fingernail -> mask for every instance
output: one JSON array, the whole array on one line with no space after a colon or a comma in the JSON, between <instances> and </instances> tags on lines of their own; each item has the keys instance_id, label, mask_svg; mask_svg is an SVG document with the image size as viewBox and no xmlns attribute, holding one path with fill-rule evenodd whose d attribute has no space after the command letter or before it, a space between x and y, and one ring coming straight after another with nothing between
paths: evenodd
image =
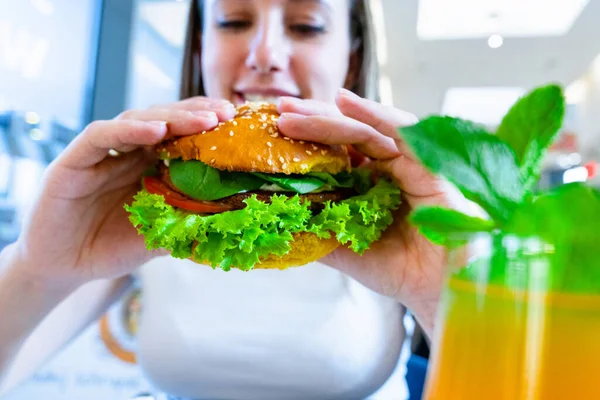
<instances>
[{"instance_id":1,"label":"fingernail","mask_svg":"<svg viewBox=\"0 0 600 400\"><path fill-rule=\"evenodd\" d=\"M359 98L359 96L349 90L344 88L340 88L338 92L339 94L339 95L351 98Z\"/></svg>"},{"instance_id":2,"label":"fingernail","mask_svg":"<svg viewBox=\"0 0 600 400\"><path fill-rule=\"evenodd\" d=\"M280 97L279 100L281 102L283 101L291 103L297 103L301 101L302 100L295 97L287 96L282 96L284 97Z\"/></svg>"},{"instance_id":3,"label":"fingernail","mask_svg":"<svg viewBox=\"0 0 600 400\"><path fill-rule=\"evenodd\" d=\"M166 121L160 121L156 120L158 121L151 121L147 122L148 124L157 125L155 126L165 127L167 123Z\"/></svg>"},{"instance_id":4,"label":"fingernail","mask_svg":"<svg viewBox=\"0 0 600 400\"><path fill-rule=\"evenodd\" d=\"M214 104L217 105L223 105L230 104L230 105L232 104L229 100L223 99L218 100L214 101Z\"/></svg>"},{"instance_id":5,"label":"fingernail","mask_svg":"<svg viewBox=\"0 0 600 400\"><path fill-rule=\"evenodd\" d=\"M212 119L217 119L217 117L216 113L212 111L207 111L203 110L201 111L196 111L192 112L193 115L201 118Z\"/></svg>"},{"instance_id":6,"label":"fingernail","mask_svg":"<svg viewBox=\"0 0 600 400\"><path fill-rule=\"evenodd\" d=\"M279 120L281 121L282 119L287 120L297 120L304 119L307 117L304 115L293 113L283 113L282 115L281 113Z\"/></svg>"},{"instance_id":7,"label":"fingernail","mask_svg":"<svg viewBox=\"0 0 600 400\"><path fill-rule=\"evenodd\" d=\"M231 103L230 103L219 104L219 108L224 111L233 111L235 110L235 106Z\"/></svg>"}]
</instances>

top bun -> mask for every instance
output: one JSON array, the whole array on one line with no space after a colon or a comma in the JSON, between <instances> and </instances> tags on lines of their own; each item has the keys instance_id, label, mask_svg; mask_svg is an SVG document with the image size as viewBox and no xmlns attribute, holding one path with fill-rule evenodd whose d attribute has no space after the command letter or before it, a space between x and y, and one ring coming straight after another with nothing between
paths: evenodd
<instances>
[{"instance_id":1,"label":"top bun","mask_svg":"<svg viewBox=\"0 0 600 400\"><path fill-rule=\"evenodd\" d=\"M181 158L185 160L199 160L217 169L230 171L299 174L314 172L326 172L334 174L344 171L349 171L351 167L350 160L346 146L338 145L332 146L290 139L279 133L277 122L279 115L275 105L266 103L247 103L238 107L236 116L231 120L220 123L215 129L188 136L171 139L163 142L157 146L157 152L164 158Z\"/></svg>"}]
</instances>

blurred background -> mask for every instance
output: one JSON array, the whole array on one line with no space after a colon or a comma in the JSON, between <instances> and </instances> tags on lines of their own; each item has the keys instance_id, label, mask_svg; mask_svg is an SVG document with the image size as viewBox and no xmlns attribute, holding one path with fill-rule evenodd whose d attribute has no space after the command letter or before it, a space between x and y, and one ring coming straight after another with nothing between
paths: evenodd
<instances>
[{"instance_id":1,"label":"blurred background","mask_svg":"<svg viewBox=\"0 0 600 400\"><path fill-rule=\"evenodd\" d=\"M440 113L471 119L494 128L508 109L521 94L538 85L556 81L566 88L568 112L560 137L547 158L540 187L549 187L572 181L587 181L600 188L595 166L600 157L600 13L600 0L369 0L376 23L383 101L414 113L420 117ZM0 0L0 248L16 239L23 214L35 196L45 166L92 120L111 118L123 110L176 100L188 0ZM124 399L149 387L134 364L118 359L102 339L100 326L94 326L28 383L7 398L14 400L37 398L58 399ZM109 321L110 334L125 344L130 338L119 322L130 307L130 302L118 305L111 313L117 315ZM396 399L403 389L401 379L396 379L373 398ZM398 378L404 373L399 365Z\"/></svg>"}]
</instances>

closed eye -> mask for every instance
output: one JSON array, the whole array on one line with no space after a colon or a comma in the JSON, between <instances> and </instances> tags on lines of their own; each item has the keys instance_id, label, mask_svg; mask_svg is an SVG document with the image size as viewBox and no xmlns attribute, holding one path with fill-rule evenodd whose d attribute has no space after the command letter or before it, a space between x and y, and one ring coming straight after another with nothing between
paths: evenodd
<instances>
[{"instance_id":1,"label":"closed eye","mask_svg":"<svg viewBox=\"0 0 600 400\"><path fill-rule=\"evenodd\" d=\"M320 25L300 24L295 24L290 27L290 30L295 33L305 36L312 36L324 33L325 31L325 26Z\"/></svg>"},{"instance_id":2,"label":"closed eye","mask_svg":"<svg viewBox=\"0 0 600 400\"><path fill-rule=\"evenodd\" d=\"M251 26L251 21L245 20L223 20L218 22L218 26L220 29L231 30L240 30L245 29Z\"/></svg>"}]
</instances>

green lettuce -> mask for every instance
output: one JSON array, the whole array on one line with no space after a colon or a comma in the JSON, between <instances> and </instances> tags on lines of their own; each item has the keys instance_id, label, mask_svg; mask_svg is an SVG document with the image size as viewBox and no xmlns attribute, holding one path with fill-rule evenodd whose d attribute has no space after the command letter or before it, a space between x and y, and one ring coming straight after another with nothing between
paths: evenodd
<instances>
[{"instance_id":1,"label":"green lettuce","mask_svg":"<svg viewBox=\"0 0 600 400\"><path fill-rule=\"evenodd\" d=\"M361 254L375 241L392 222L392 212L400 203L400 190L387 180L382 179L366 193L337 203L326 202L323 211L316 215L310 212L310 202L301 202L298 195L291 197L274 194L270 203L265 203L253 196L245 200L246 205L244 209L211 215L192 214L168 205L162 196L148 193L144 189L136 195L131 205L125 205L125 209L130 213L130 221L145 238L146 245L149 250L162 248L170 251L173 257L185 259L190 257L213 267L228 270L233 267L248 271L261 260L272 254L281 256L289 252L293 233L310 232L326 239L334 235L341 244L348 244L351 249Z\"/></svg>"},{"instance_id":2,"label":"green lettuce","mask_svg":"<svg viewBox=\"0 0 600 400\"><path fill-rule=\"evenodd\" d=\"M369 248L370 244L378 240L383 232L393 221L392 210L397 209L400 204L400 191L394 184L382 178L373 188L363 195L355 196L337 203L327 202L323 211L311 219L308 231L316 234L322 238L330 238L332 233L341 244L350 243L349 248L361 255Z\"/></svg>"}]
</instances>

